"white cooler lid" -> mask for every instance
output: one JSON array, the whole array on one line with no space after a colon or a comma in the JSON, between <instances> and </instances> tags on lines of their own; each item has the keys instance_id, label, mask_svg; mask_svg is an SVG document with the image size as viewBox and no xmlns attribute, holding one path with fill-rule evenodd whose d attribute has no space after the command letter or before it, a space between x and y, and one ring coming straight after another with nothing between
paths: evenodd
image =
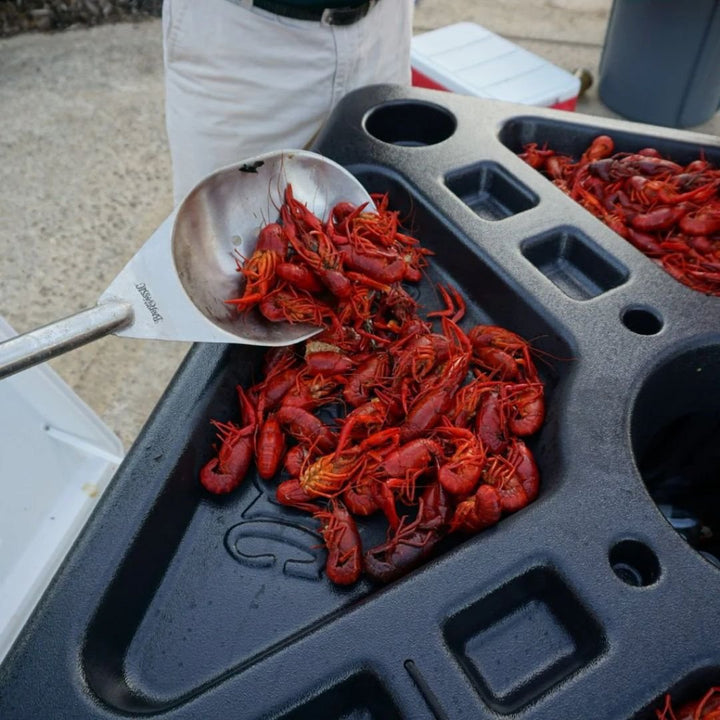
<instances>
[{"instance_id":1,"label":"white cooler lid","mask_svg":"<svg viewBox=\"0 0 720 720\"><path fill-rule=\"evenodd\" d=\"M0 526L0 662L4 658L98 501L124 456L123 444L94 413L49 366L40 365L0 380ZM4 319L0 316L0 341L16 334Z\"/></svg>"},{"instance_id":2,"label":"white cooler lid","mask_svg":"<svg viewBox=\"0 0 720 720\"><path fill-rule=\"evenodd\" d=\"M475 23L461 22L412 37L411 60L413 68L448 90L456 93L530 105L548 106L577 97L581 81L571 73L524 49Z\"/></svg>"}]
</instances>

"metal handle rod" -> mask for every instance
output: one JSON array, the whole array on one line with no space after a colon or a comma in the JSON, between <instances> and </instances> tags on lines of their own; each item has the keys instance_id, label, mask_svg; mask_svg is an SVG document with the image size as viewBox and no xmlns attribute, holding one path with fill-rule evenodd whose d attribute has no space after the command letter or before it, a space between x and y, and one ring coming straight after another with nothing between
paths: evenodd
<instances>
[{"instance_id":1,"label":"metal handle rod","mask_svg":"<svg viewBox=\"0 0 720 720\"><path fill-rule=\"evenodd\" d=\"M113 301L98 305L39 328L22 334L0 343L0 379L31 367L104 336L132 322L134 313L131 305L125 302Z\"/></svg>"}]
</instances>

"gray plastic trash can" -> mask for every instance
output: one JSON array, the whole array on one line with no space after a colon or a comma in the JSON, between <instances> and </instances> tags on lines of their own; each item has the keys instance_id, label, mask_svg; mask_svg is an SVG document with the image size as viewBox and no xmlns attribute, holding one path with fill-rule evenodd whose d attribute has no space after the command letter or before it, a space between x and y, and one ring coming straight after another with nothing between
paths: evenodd
<instances>
[{"instance_id":1,"label":"gray plastic trash can","mask_svg":"<svg viewBox=\"0 0 720 720\"><path fill-rule=\"evenodd\" d=\"M613 0L600 65L598 90L600 98L610 109L631 120L679 128L695 126L708 120L717 110L720 103L720 0Z\"/></svg>"}]
</instances>

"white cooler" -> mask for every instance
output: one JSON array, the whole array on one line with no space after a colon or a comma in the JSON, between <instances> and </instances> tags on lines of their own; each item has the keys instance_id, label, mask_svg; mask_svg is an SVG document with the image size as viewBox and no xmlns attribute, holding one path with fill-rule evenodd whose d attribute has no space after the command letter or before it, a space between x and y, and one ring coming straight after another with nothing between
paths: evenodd
<instances>
[{"instance_id":1,"label":"white cooler","mask_svg":"<svg viewBox=\"0 0 720 720\"><path fill-rule=\"evenodd\" d=\"M574 110L580 88L580 78L474 23L464 22L451 25L415 36L411 46L412 82L413 86L444 90L467 95L510 102L569 110Z\"/></svg>"},{"instance_id":2,"label":"white cooler","mask_svg":"<svg viewBox=\"0 0 720 720\"><path fill-rule=\"evenodd\" d=\"M124 450L120 441L49 366L39 365L0 381L0 663L6 654L79 533L123 458ZM13 336L13 329L0 316L0 340Z\"/></svg>"}]
</instances>

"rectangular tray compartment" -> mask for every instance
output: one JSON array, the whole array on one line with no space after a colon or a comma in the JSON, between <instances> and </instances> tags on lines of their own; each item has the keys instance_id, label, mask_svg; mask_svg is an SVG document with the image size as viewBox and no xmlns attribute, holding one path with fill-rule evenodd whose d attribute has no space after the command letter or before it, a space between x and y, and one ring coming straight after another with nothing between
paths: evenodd
<instances>
[{"instance_id":1,"label":"rectangular tray compartment","mask_svg":"<svg viewBox=\"0 0 720 720\"><path fill-rule=\"evenodd\" d=\"M290 712L281 716L278 720L401 720L402 715L390 696L377 677L367 672L363 672L352 676L346 680L333 686Z\"/></svg>"},{"instance_id":2,"label":"rectangular tray compartment","mask_svg":"<svg viewBox=\"0 0 720 720\"><path fill-rule=\"evenodd\" d=\"M561 228L523 242L521 247L523 255L544 275L569 297L576 300L586 300L591 299L620 285L628 279L629 271L613 257L609 255L583 234L572 228Z\"/></svg>"},{"instance_id":3,"label":"rectangular tray compartment","mask_svg":"<svg viewBox=\"0 0 720 720\"><path fill-rule=\"evenodd\" d=\"M445 179L447 187L469 206L481 218L489 220L501 220L534 207L538 201L537 196L511 176L499 164L484 162L450 174Z\"/></svg>"},{"instance_id":4,"label":"rectangular tray compartment","mask_svg":"<svg viewBox=\"0 0 720 720\"><path fill-rule=\"evenodd\" d=\"M601 628L582 606L559 576L547 568L538 567L510 580L449 619L444 628L446 641L484 702L497 712L504 714L517 712L557 684L565 680L604 651L605 641Z\"/></svg>"}]
</instances>

